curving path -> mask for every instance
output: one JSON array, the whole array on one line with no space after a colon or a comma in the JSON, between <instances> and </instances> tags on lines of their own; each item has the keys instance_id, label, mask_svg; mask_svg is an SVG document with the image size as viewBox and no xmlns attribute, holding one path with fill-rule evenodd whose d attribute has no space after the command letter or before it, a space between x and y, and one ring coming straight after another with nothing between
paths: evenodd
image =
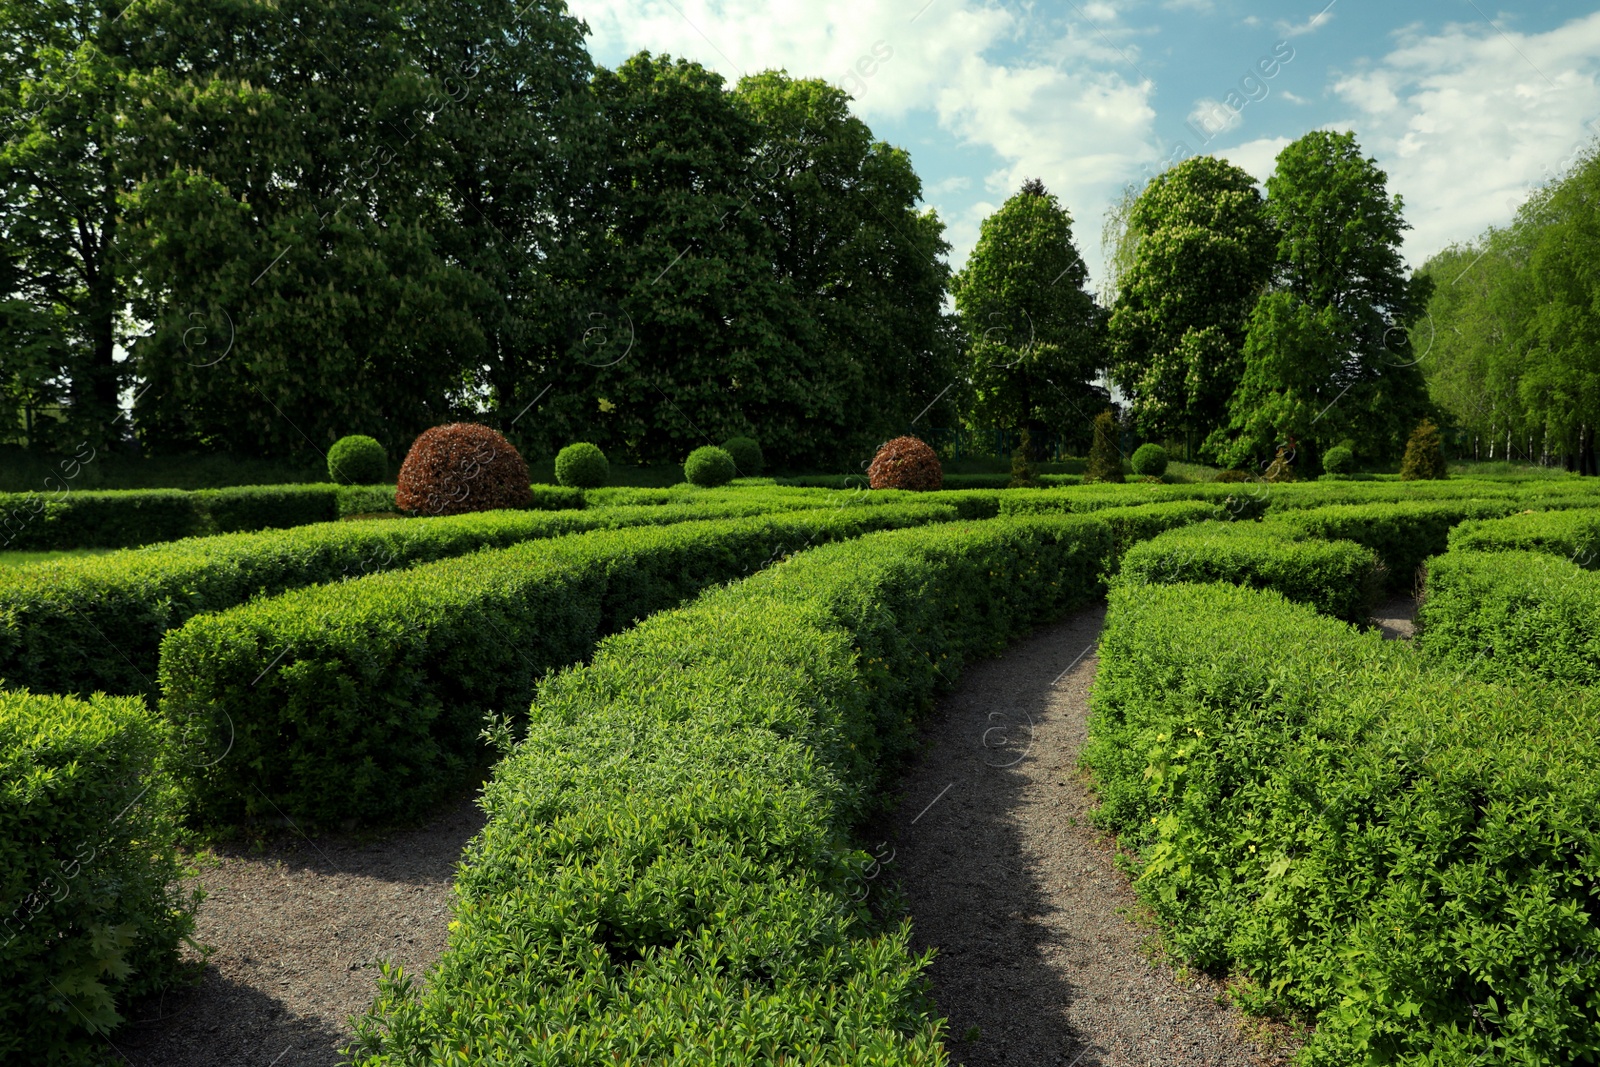
<instances>
[{"instance_id":1,"label":"curving path","mask_svg":"<svg viewBox=\"0 0 1600 1067\"><path fill-rule=\"evenodd\" d=\"M936 1006L948 1019L947 1046L954 1064L1157 1066L1244 1065L1281 1062L1280 1055L1244 1037L1239 1013L1220 1004L1214 982L1179 978L1167 965L1153 962L1148 926L1137 923L1141 910L1110 846L1087 822L1092 800L1077 767L1086 734L1087 700L1097 663L1095 648L1105 611L1102 604L1020 641L999 658L972 665L935 714L925 733L926 749L904 780L902 804L878 836L887 836L883 879L898 879L913 921L915 950L938 949L930 974Z\"/></svg>"}]
</instances>

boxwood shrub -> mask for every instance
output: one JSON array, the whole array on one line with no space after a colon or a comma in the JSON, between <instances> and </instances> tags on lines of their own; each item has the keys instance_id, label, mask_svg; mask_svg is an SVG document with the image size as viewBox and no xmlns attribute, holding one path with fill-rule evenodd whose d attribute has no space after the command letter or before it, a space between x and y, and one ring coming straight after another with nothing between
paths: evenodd
<instances>
[{"instance_id":1,"label":"boxwood shrub","mask_svg":"<svg viewBox=\"0 0 1600 1067\"><path fill-rule=\"evenodd\" d=\"M450 946L423 985L392 971L369 1018L358 1021L355 1060L363 1065L587 1062L932 1065L948 1062L922 984L927 958L909 950L907 926L882 927L856 893L870 858L850 837L914 742L917 717L968 662L1097 596L1112 538L1104 522L1078 516L1041 516L886 532L812 550L602 642L591 665L552 676L540 686L524 739L484 792L488 826L469 848L458 877Z\"/></svg>"},{"instance_id":2,"label":"boxwood shrub","mask_svg":"<svg viewBox=\"0 0 1600 1067\"><path fill-rule=\"evenodd\" d=\"M1485 551L1536 551L1564 557L1585 569L1600 569L1600 508L1590 509L1546 511L1512 515L1504 518L1464 523L1452 531L1447 543L1452 550Z\"/></svg>"},{"instance_id":3,"label":"boxwood shrub","mask_svg":"<svg viewBox=\"0 0 1600 1067\"><path fill-rule=\"evenodd\" d=\"M1275 524L1205 522L1167 532L1129 548L1122 558L1118 582L1133 585L1218 582L1277 590L1289 599L1308 604L1333 617L1359 623L1368 619L1382 582L1376 555L1369 549L1349 541L1322 541L1290 526Z\"/></svg>"},{"instance_id":4,"label":"boxwood shrub","mask_svg":"<svg viewBox=\"0 0 1600 1067\"><path fill-rule=\"evenodd\" d=\"M1274 521L1292 526L1320 539L1353 541L1374 551L1385 568L1385 588L1394 595L1413 591L1424 559L1447 550L1450 530L1463 521L1506 515L1518 505L1506 500L1474 500L1470 499L1324 506L1319 508L1288 510L1277 514Z\"/></svg>"},{"instance_id":5,"label":"boxwood shrub","mask_svg":"<svg viewBox=\"0 0 1600 1067\"><path fill-rule=\"evenodd\" d=\"M0 494L0 548L13 551L135 546L197 535L207 532L198 494L179 490L73 491L65 490L53 493Z\"/></svg>"},{"instance_id":6,"label":"boxwood shrub","mask_svg":"<svg viewBox=\"0 0 1600 1067\"><path fill-rule=\"evenodd\" d=\"M160 657L161 710L172 721L205 737L227 734L234 739L229 757L194 772L189 781L196 815L207 824L230 825L255 816L288 816L301 825L337 825L353 818L371 824L403 823L431 813L444 798L469 786L487 758L480 733L489 714L520 716L541 674L585 659L599 638L692 596L707 586L742 576L799 547L891 527L954 519L953 510L941 504L814 511L583 534L488 551L350 582L310 587L193 619L164 638Z\"/></svg>"},{"instance_id":7,"label":"boxwood shrub","mask_svg":"<svg viewBox=\"0 0 1600 1067\"><path fill-rule=\"evenodd\" d=\"M194 901L179 891L177 795L170 769L170 731L136 698L97 696L83 700L0 691L0 998L0 1062L19 1064L87 1064L103 1062L107 1035L122 1021L118 1010L134 997L158 992L179 980L178 943L191 933Z\"/></svg>"},{"instance_id":8,"label":"boxwood shrub","mask_svg":"<svg viewBox=\"0 0 1600 1067\"><path fill-rule=\"evenodd\" d=\"M1600 1044L1600 927L1594 920L1594 872L1600 868L1600 703L1590 689L1485 684L1428 664L1403 643L1360 633L1270 592L1214 585L1113 589L1104 631L1085 756L1103 800L1097 818L1133 856L1137 889L1163 922L1167 947L1191 966L1232 974L1234 996L1252 1010L1290 1013L1312 1028L1302 1064L1586 1063Z\"/></svg>"},{"instance_id":9,"label":"boxwood shrub","mask_svg":"<svg viewBox=\"0 0 1600 1067\"><path fill-rule=\"evenodd\" d=\"M1563 557L1540 552L1490 552L1452 551L1429 561L1425 596L1418 610L1418 642L1427 653L1478 678L1515 684L1533 679L1583 687L1600 683L1600 574L1582 569Z\"/></svg>"},{"instance_id":10,"label":"boxwood shrub","mask_svg":"<svg viewBox=\"0 0 1600 1067\"><path fill-rule=\"evenodd\" d=\"M284 531L206 537L94 557L56 560L22 567L0 569L0 681L9 686L64 693L154 693L161 635L200 613L230 608L256 596L398 568L491 547L591 530L765 513L791 504L734 499L715 505L550 512L509 511L434 519L382 520L317 524Z\"/></svg>"},{"instance_id":11,"label":"boxwood shrub","mask_svg":"<svg viewBox=\"0 0 1600 1067\"><path fill-rule=\"evenodd\" d=\"M203 515L201 533L226 533L285 528L337 520L340 514L339 501L341 487L328 484L305 485L247 486L195 491L196 503Z\"/></svg>"}]
</instances>

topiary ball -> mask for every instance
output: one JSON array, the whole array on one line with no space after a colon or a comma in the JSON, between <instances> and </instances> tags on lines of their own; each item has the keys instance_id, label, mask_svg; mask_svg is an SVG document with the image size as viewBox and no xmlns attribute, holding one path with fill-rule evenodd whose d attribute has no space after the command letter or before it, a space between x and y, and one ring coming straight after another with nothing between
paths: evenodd
<instances>
[{"instance_id":1,"label":"topiary ball","mask_svg":"<svg viewBox=\"0 0 1600 1067\"><path fill-rule=\"evenodd\" d=\"M485 426L468 423L456 423L431 428L417 437L399 470L395 503L398 510L431 516L450 515L486 510L529 507L531 500L530 479L524 459L501 434Z\"/></svg>"},{"instance_id":2,"label":"topiary ball","mask_svg":"<svg viewBox=\"0 0 1600 1067\"><path fill-rule=\"evenodd\" d=\"M941 489L943 482L942 468L935 451L919 438L904 436L891 440L880 446L868 469L869 485L874 489L900 489L922 491L931 491Z\"/></svg>"},{"instance_id":3,"label":"topiary ball","mask_svg":"<svg viewBox=\"0 0 1600 1067\"><path fill-rule=\"evenodd\" d=\"M1325 473L1344 475L1354 472L1355 460L1353 452L1350 448L1342 446L1331 447L1324 455L1322 465Z\"/></svg>"},{"instance_id":4,"label":"topiary ball","mask_svg":"<svg viewBox=\"0 0 1600 1067\"><path fill-rule=\"evenodd\" d=\"M387 477L387 455L381 444L372 437L363 435L350 435L341 438L333 444L327 455L328 470L331 481L343 485L374 485L384 483Z\"/></svg>"},{"instance_id":5,"label":"topiary ball","mask_svg":"<svg viewBox=\"0 0 1600 1067\"><path fill-rule=\"evenodd\" d=\"M599 488L607 483L609 476L609 463L602 450L591 443L579 442L567 446L558 453L555 462L555 475L559 485L586 489Z\"/></svg>"},{"instance_id":6,"label":"topiary ball","mask_svg":"<svg viewBox=\"0 0 1600 1067\"><path fill-rule=\"evenodd\" d=\"M731 438L720 447L732 457L737 469L737 477L754 477L760 474L764 463L764 459L758 443L752 438L740 436Z\"/></svg>"},{"instance_id":7,"label":"topiary ball","mask_svg":"<svg viewBox=\"0 0 1600 1067\"><path fill-rule=\"evenodd\" d=\"M1168 464L1168 455L1161 445L1147 442L1136 449L1130 461L1133 472L1138 475L1158 478L1164 474Z\"/></svg>"},{"instance_id":8,"label":"topiary ball","mask_svg":"<svg viewBox=\"0 0 1600 1067\"><path fill-rule=\"evenodd\" d=\"M733 479L736 473L735 461L728 451L714 446L703 446L692 451L684 463L685 478L691 483L702 488L709 488L724 485Z\"/></svg>"}]
</instances>

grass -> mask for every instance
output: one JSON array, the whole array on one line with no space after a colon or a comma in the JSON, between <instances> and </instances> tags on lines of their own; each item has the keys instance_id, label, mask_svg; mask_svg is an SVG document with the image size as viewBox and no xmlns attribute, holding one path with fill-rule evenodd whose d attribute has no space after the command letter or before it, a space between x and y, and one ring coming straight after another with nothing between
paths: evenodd
<instances>
[{"instance_id":1,"label":"grass","mask_svg":"<svg viewBox=\"0 0 1600 1067\"><path fill-rule=\"evenodd\" d=\"M0 551L0 567L16 567L61 558L102 555L115 550L107 548L44 551Z\"/></svg>"}]
</instances>

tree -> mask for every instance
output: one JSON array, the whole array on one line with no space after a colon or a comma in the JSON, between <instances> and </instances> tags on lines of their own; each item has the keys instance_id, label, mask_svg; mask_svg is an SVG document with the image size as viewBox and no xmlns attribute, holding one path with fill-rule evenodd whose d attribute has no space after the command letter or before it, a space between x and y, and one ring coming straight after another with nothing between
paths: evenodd
<instances>
[{"instance_id":1,"label":"tree","mask_svg":"<svg viewBox=\"0 0 1600 1067\"><path fill-rule=\"evenodd\" d=\"M1448 476L1446 463L1442 452L1441 439L1438 427L1430 419L1424 419L1415 429L1408 440L1399 474L1402 480L1442 479Z\"/></svg>"},{"instance_id":2,"label":"tree","mask_svg":"<svg viewBox=\"0 0 1600 1067\"><path fill-rule=\"evenodd\" d=\"M969 365L978 417L1004 428L1028 432L1032 441L1042 440L1048 423L1088 422L1085 408L1093 395L1090 383L1104 363L1104 315L1085 288L1088 271L1073 241L1072 218L1053 195L1036 183L1024 187L981 224L979 240L952 290L969 343Z\"/></svg>"},{"instance_id":3,"label":"tree","mask_svg":"<svg viewBox=\"0 0 1600 1067\"><path fill-rule=\"evenodd\" d=\"M1125 480L1121 467L1121 454L1117 442L1118 431L1113 412L1108 409L1096 416L1093 422L1093 439L1083 480L1084 484L1095 483L1121 483Z\"/></svg>"},{"instance_id":4,"label":"tree","mask_svg":"<svg viewBox=\"0 0 1600 1067\"><path fill-rule=\"evenodd\" d=\"M1124 267L1108 333L1112 375L1129 397L1130 412L1138 431L1150 438L1183 438L1191 447L1228 422L1228 405L1243 375L1243 343L1251 310L1271 276L1275 238L1253 178L1240 168L1213 157L1200 155L1155 177L1129 208L1125 233L1138 237Z\"/></svg>"},{"instance_id":5,"label":"tree","mask_svg":"<svg viewBox=\"0 0 1600 1067\"><path fill-rule=\"evenodd\" d=\"M871 129L849 112L849 95L819 79L796 80L776 71L743 78L734 92L734 101L755 124L758 138L749 194L740 210L755 212L773 236L773 270L806 317L816 323L816 346L808 349L805 359L813 378L836 377L846 385L844 436L856 455L901 432L920 415L931 425L953 423L956 410L959 348L943 325L943 303L951 272L941 258L950 249L936 213L916 209L922 187L906 151L874 139Z\"/></svg>"},{"instance_id":6,"label":"tree","mask_svg":"<svg viewBox=\"0 0 1600 1067\"><path fill-rule=\"evenodd\" d=\"M5 263L1 296L7 422L20 417L28 422L30 443L61 446L84 438L98 445L117 434L118 396L125 368L116 360L125 303L123 274L117 256L119 225L118 196L128 190L130 178L121 164L124 135L119 121L129 104L126 40L137 33L137 16L121 22L123 4L49 0L0 0L0 127L7 137L0 149L0 254ZM40 420L39 412L53 406L61 419Z\"/></svg>"},{"instance_id":7,"label":"tree","mask_svg":"<svg viewBox=\"0 0 1600 1067\"><path fill-rule=\"evenodd\" d=\"M1232 441L1219 430L1208 446L1233 464L1271 452L1278 442L1290 442L1305 462L1314 462L1318 443L1353 438L1363 455L1395 455L1406 432L1429 408L1408 332L1426 305L1432 282L1425 276L1406 278L1399 251L1405 224L1400 197L1388 197L1385 176L1372 159L1362 157L1353 134L1316 131L1284 147L1268 185L1267 213L1279 236L1273 281L1252 310L1244 348L1244 372L1230 405Z\"/></svg>"}]
</instances>

